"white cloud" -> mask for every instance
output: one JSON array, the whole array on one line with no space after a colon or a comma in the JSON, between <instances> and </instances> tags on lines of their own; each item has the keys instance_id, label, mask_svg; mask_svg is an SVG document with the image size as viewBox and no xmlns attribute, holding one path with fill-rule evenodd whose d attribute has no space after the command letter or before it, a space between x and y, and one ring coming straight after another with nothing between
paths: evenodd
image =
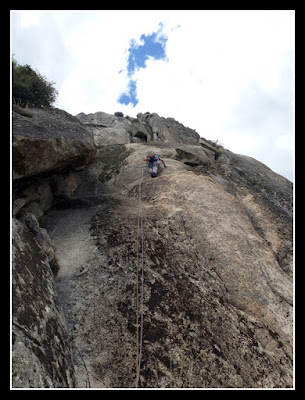
<instances>
[{"instance_id":1,"label":"white cloud","mask_svg":"<svg viewBox=\"0 0 305 400\"><path fill-rule=\"evenodd\" d=\"M12 49L18 62L30 64L51 80L56 81L59 94L57 106L71 113L104 111L110 113L121 111L126 115L135 116L139 112L155 112L164 117L173 117L185 125L195 129L203 137L214 140L218 139L230 150L256 157L277 171L282 171L283 158L291 165L286 169L291 172L288 179L292 179L293 128L292 124L294 72L294 11L154 11L150 10L138 11L68 11L13 12ZM140 36L158 32L160 21L163 25L162 33L168 37L166 44L167 61L148 59L145 68L138 70L133 77L137 83L137 95L139 102L136 107L121 105L117 100L128 87L127 67L128 49L131 38L140 44Z\"/></svg>"},{"instance_id":2,"label":"white cloud","mask_svg":"<svg viewBox=\"0 0 305 400\"><path fill-rule=\"evenodd\" d=\"M292 136L287 134L283 134L285 135L281 135L276 139L275 144L280 150L286 150L293 151L294 147L294 141Z\"/></svg>"},{"instance_id":3,"label":"white cloud","mask_svg":"<svg viewBox=\"0 0 305 400\"><path fill-rule=\"evenodd\" d=\"M20 26L23 28L27 28L33 26L39 26L40 24L40 14L34 11L30 10L26 10L21 14L20 15Z\"/></svg>"},{"instance_id":4,"label":"white cloud","mask_svg":"<svg viewBox=\"0 0 305 400\"><path fill-rule=\"evenodd\" d=\"M283 160L290 160L290 174L284 175L292 179L293 101L293 17L286 13L267 13L258 19L253 14L245 13L241 19L239 13L219 16L213 13L201 19L201 24L197 23L195 17L180 20L180 28L168 33L167 52L169 63L150 61L147 68L139 72L137 77L139 97L140 101L136 109L153 110L165 116L172 116L185 124L194 128L205 138L219 140L229 149L238 153L250 155L273 167L278 173L283 173ZM276 142L278 135L284 135L286 139L285 143L280 138L281 153Z\"/></svg>"}]
</instances>

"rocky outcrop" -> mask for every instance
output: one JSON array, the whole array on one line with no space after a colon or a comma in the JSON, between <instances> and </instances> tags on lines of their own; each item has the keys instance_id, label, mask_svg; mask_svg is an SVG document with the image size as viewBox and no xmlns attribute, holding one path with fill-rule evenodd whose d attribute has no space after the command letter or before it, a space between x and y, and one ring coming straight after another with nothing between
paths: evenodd
<instances>
[{"instance_id":1,"label":"rocky outcrop","mask_svg":"<svg viewBox=\"0 0 305 400\"><path fill-rule=\"evenodd\" d=\"M69 381L74 387L127 388L135 386L137 350L137 287L141 287L140 260L142 249L139 228L139 185L140 181L144 242L144 271L143 344L139 388L195 387L200 388L288 388L293 386L293 288L292 227L292 183L252 158L235 154L199 136L196 132L171 119L148 113L138 115L136 119L113 116L103 113L76 116L88 135L92 134L97 148L95 160L80 170L65 171L43 177L50 189L41 181L31 182L31 186L17 188L24 195L15 198L19 230L34 238L36 245L24 254L36 254L38 248L46 266L49 259L39 240L47 232L59 267L55 288L62 304L67 329L74 343L73 360L75 382ZM167 167L160 164L158 178L151 179L143 160L150 151L163 157ZM67 374L53 371L54 387L68 381ZM36 203L46 210L40 218L28 198L34 199L37 194ZM38 324L38 318L27 330L28 335L35 337ZM31 347L27 354L22 353L25 361L37 355ZM18 273L14 281L17 297L19 288ZM51 209L47 199L51 192L53 197ZM66 352L60 363L70 359ZM45 193L40 202L37 193ZM28 286L33 298L36 292ZM24 282L32 282L28 275Z\"/></svg>"},{"instance_id":2,"label":"rocky outcrop","mask_svg":"<svg viewBox=\"0 0 305 400\"><path fill-rule=\"evenodd\" d=\"M83 124L87 126L89 132L91 132L93 136L94 142L97 147L106 145L119 144L129 143L131 140L131 121L125 118L120 117L102 112L98 112L93 114L87 114L81 113L76 116Z\"/></svg>"},{"instance_id":3,"label":"rocky outcrop","mask_svg":"<svg viewBox=\"0 0 305 400\"><path fill-rule=\"evenodd\" d=\"M45 110L32 109L26 113L13 111L13 150L13 191L12 195L13 207L12 237L13 241L12 275L13 307L13 387L71 387L75 385L71 338L68 333L55 287L54 276L59 271L54 246L47 231L41 225L43 217L48 210L61 201L73 197L78 184L78 170L94 160L96 150L92 137L77 119L64 111L56 109Z\"/></svg>"},{"instance_id":4,"label":"rocky outcrop","mask_svg":"<svg viewBox=\"0 0 305 400\"><path fill-rule=\"evenodd\" d=\"M13 111L13 148L12 152L13 160L13 178L14 180L52 171L61 171L67 168L75 168L90 163L94 159L96 151L92 137L80 122L73 116L61 110L55 109L51 109L47 111L40 109L31 109L32 117L23 116Z\"/></svg>"},{"instance_id":5,"label":"rocky outcrop","mask_svg":"<svg viewBox=\"0 0 305 400\"><path fill-rule=\"evenodd\" d=\"M53 275L47 258L33 235L24 225L14 218L12 222L12 257L13 261L12 276L12 341L12 387L17 388L63 388L75 386L74 369L72 358L72 347L70 338L67 332L66 327L58 297L56 293Z\"/></svg>"},{"instance_id":6,"label":"rocky outcrop","mask_svg":"<svg viewBox=\"0 0 305 400\"><path fill-rule=\"evenodd\" d=\"M128 117L121 117L101 112L91 114L80 113L76 117L90 129L93 135L94 141L97 147L116 144L139 143L166 142L193 144L198 144L200 135L193 130L186 127L172 118L164 118L155 113L148 112L144 114L140 113L137 115L137 119Z\"/></svg>"},{"instance_id":7,"label":"rocky outcrop","mask_svg":"<svg viewBox=\"0 0 305 400\"><path fill-rule=\"evenodd\" d=\"M207 142L210 148L177 143L131 144L99 148L96 162L81 173L82 183L76 193L79 208L72 209L68 202L65 209L51 211L46 221L46 229L55 233L51 237L58 250L59 264L64 266L64 270L59 272L57 283L76 343L82 349L89 373L76 365L78 387L84 387L89 378L92 387L134 387L136 374L136 308L137 254L141 253L141 242L137 246L139 182L143 172L141 188L144 225L144 319L142 360L139 386L144 388L179 387L215 388L292 387L292 320L293 316L291 183L253 159L235 154L223 149L215 161L217 147ZM156 152L166 161L167 169L160 166L159 177L151 179L142 161L148 152ZM108 165L102 161L108 157L112 160Z\"/></svg>"},{"instance_id":8,"label":"rocky outcrop","mask_svg":"<svg viewBox=\"0 0 305 400\"><path fill-rule=\"evenodd\" d=\"M51 247L47 233L39 226L39 222L50 208L64 200L74 197L74 193L79 183L78 171L86 165L94 160L97 152L92 137L79 120L64 111L57 109L44 110L40 109L30 109L31 118L23 113L13 111L13 153L13 215L28 226L48 256L52 268L54 261L54 252Z\"/></svg>"}]
</instances>

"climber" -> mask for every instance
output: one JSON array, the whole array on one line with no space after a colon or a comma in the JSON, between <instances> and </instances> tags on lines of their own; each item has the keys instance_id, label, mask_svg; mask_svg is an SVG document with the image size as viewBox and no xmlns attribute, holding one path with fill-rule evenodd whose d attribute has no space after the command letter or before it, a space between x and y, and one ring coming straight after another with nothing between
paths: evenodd
<instances>
[{"instance_id":1,"label":"climber","mask_svg":"<svg viewBox=\"0 0 305 400\"><path fill-rule=\"evenodd\" d=\"M149 172L152 178L157 177L157 173L158 167L160 160L163 164L165 168L166 166L164 162L161 158L160 156L154 154L150 154L142 161L146 161L149 169Z\"/></svg>"}]
</instances>

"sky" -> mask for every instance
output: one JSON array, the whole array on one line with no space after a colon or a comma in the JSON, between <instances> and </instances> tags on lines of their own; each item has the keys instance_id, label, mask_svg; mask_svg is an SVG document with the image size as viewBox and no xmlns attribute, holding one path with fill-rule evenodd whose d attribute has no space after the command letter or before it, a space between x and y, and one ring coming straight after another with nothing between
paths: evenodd
<instances>
[{"instance_id":1,"label":"sky","mask_svg":"<svg viewBox=\"0 0 305 400\"><path fill-rule=\"evenodd\" d=\"M294 176L295 50L295 14L292 10L100 10L49 10L11 10L11 53L20 65L27 64L51 81L59 94L54 105L74 115L101 111L112 114L119 111L134 118L138 113L153 112L164 118L172 117L184 125L197 131L201 137L218 142L230 151L252 157L262 162L274 171L292 181Z\"/></svg>"}]
</instances>

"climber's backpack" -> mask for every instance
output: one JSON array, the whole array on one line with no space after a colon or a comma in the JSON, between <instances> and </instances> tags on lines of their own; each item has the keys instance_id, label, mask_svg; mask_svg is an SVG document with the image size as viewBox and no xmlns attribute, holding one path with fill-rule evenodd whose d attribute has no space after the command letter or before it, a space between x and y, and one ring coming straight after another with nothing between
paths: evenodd
<instances>
[{"instance_id":1,"label":"climber's backpack","mask_svg":"<svg viewBox=\"0 0 305 400\"><path fill-rule=\"evenodd\" d=\"M148 156L148 160L147 158L148 163L153 163L151 162L157 161L157 158L154 154L153 156Z\"/></svg>"}]
</instances>

